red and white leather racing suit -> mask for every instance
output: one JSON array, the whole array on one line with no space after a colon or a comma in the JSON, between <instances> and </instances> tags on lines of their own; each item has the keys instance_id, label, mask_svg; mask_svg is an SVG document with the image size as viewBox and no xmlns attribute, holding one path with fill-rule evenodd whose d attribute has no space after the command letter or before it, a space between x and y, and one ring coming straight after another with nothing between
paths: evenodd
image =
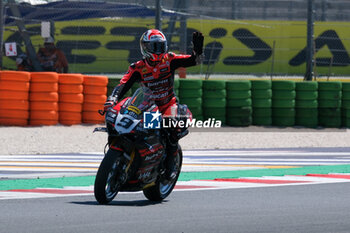
<instances>
[{"instance_id":1,"label":"red and white leather racing suit","mask_svg":"<svg viewBox=\"0 0 350 233\"><path fill-rule=\"evenodd\" d=\"M159 108L163 115L172 105L177 104L176 97L174 91L174 76L175 70L181 67L186 67L195 66L197 63L197 56L193 53L190 55L177 55L171 52L165 54L163 58L159 63L154 66L149 65L147 61L144 59L130 65L130 66L127 72L123 77L118 86L112 91L112 96L118 96L119 101L124 95L132 86L136 82L140 82L147 87L152 90L153 94L155 97L155 102Z\"/></svg>"}]
</instances>

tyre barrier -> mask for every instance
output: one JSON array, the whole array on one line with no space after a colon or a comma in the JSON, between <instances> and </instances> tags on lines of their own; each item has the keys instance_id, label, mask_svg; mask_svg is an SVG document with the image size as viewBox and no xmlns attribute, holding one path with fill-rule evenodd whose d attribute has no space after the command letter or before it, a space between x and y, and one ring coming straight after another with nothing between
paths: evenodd
<instances>
[{"instance_id":1,"label":"tyre barrier","mask_svg":"<svg viewBox=\"0 0 350 233\"><path fill-rule=\"evenodd\" d=\"M30 76L30 72L1 71L0 71L0 125L11 126L24 126L28 125L29 113L29 100Z\"/></svg>"},{"instance_id":2,"label":"tyre barrier","mask_svg":"<svg viewBox=\"0 0 350 233\"><path fill-rule=\"evenodd\" d=\"M252 124L252 110L251 87L251 81L247 80L232 80L226 82L226 98L227 102L226 113L226 121L227 125L232 126L248 126Z\"/></svg>"},{"instance_id":3,"label":"tyre barrier","mask_svg":"<svg viewBox=\"0 0 350 233\"><path fill-rule=\"evenodd\" d=\"M203 103L203 88L202 90L203 81L201 80L183 79L176 79L179 80L174 82L174 88L178 88L178 95L179 103L187 105L192 113L194 118L198 120L203 120L203 110L204 110L202 105Z\"/></svg>"},{"instance_id":4,"label":"tyre barrier","mask_svg":"<svg viewBox=\"0 0 350 233\"><path fill-rule=\"evenodd\" d=\"M341 115L342 95L342 83L335 81L329 82L323 81L318 83L318 111L319 125L326 127L334 127L336 128L341 127L342 123Z\"/></svg>"},{"instance_id":5,"label":"tyre barrier","mask_svg":"<svg viewBox=\"0 0 350 233\"><path fill-rule=\"evenodd\" d=\"M344 82L342 84L342 126L349 128L350 128L350 83Z\"/></svg>"},{"instance_id":6,"label":"tyre barrier","mask_svg":"<svg viewBox=\"0 0 350 233\"><path fill-rule=\"evenodd\" d=\"M82 107L82 122L90 124L99 124L104 123L104 117L99 114L98 110L103 110L103 106L107 98L108 76L84 76L84 82L83 80L84 90L84 103ZM75 117L71 113L71 118Z\"/></svg>"},{"instance_id":7,"label":"tyre barrier","mask_svg":"<svg viewBox=\"0 0 350 233\"><path fill-rule=\"evenodd\" d=\"M318 126L318 82L312 81L306 82L296 82L296 87L295 110L295 125L305 127L314 128Z\"/></svg>"},{"instance_id":8,"label":"tyre barrier","mask_svg":"<svg viewBox=\"0 0 350 233\"><path fill-rule=\"evenodd\" d=\"M296 85L294 81L282 80L272 81L272 125L284 127L293 126L295 125L295 99L296 95L295 88Z\"/></svg>"},{"instance_id":9,"label":"tyre barrier","mask_svg":"<svg viewBox=\"0 0 350 233\"><path fill-rule=\"evenodd\" d=\"M268 126L272 124L272 108L271 110L272 104L272 82L269 80L251 80L251 84L252 106L252 123L253 125L262 126Z\"/></svg>"},{"instance_id":10,"label":"tyre barrier","mask_svg":"<svg viewBox=\"0 0 350 233\"><path fill-rule=\"evenodd\" d=\"M30 92L29 97L30 104L29 125L35 126L48 125L54 125L58 124L58 102L59 98L58 91L58 74L53 72L31 72Z\"/></svg>"},{"instance_id":11,"label":"tyre barrier","mask_svg":"<svg viewBox=\"0 0 350 233\"><path fill-rule=\"evenodd\" d=\"M226 103L227 105L226 96L226 82L222 80L203 80L202 86L203 94L203 101L202 105L203 109L203 116L204 120L211 118L215 118L215 120L220 120L224 126L227 122L226 115Z\"/></svg>"},{"instance_id":12,"label":"tyre barrier","mask_svg":"<svg viewBox=\"0 0 350 233\"><path fill-rule=\"evenodd\" d=\"M322 81L314 82L297 82L282 80L232 80L226 81L218 80L174 79L174 89L181 102L188 105L196 119L216 118L231 126L264 125L315 127L319 126L328 127L350 127L350 82ZM109 79L104 76L84 76L80 74L58 74L50 72L34 72L0 71L0 125L10 125L19 126L34 125L53 125L59 123L67 125L85 123L95 124L105 122L102 116L98 115L97 111L103 108L103 104L114 88L120 83L120 79ZM131 88L134 92L139 86L135 85ZM126 95L131 95L131 91Z\"/></svg>"},{"instance_id":13,"label":"tyre barrier","mask_svg":"<svg viewBox=\"0 0 350 233\"><path fill-rule=\"evenodd\" d=\"M81 74L59 74L59 81L58 79L59 87L58 91L59 95L59 123L63 125L67 125L80 124L82 123L82 106L83 102L82 100L84 88L83 84L84 80L84 76Z\"/></svg>"}]
</instances>

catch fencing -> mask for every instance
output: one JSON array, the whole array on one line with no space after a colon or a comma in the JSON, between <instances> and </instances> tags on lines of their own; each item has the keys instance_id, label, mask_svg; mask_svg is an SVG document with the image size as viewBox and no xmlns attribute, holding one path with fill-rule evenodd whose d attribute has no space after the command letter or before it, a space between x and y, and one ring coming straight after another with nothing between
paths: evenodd
<instances>
[{"instance_id":1,"label":"catch fencing","mask_svg":"<svg viewBox=\"0 0 350 233\"><path fill-rule=\"evenodd\" d=\"M205 37L205 56L203 65L187 69L187 73L206 75L213 74L304 75L306 67L307 12L307 1L295 0L267 0L263 1L251 0L244 1L226 0L211 1L207 0L186 1L182 0L161 0L161 9L157 8L156 0L116 1L78 1L51 2L43 4L17 3L21 18L15 17L10 7L10 3L5 3L4 26L4 43L16 42L18 54L26 53L23 38L16 24L16 19L24 22L32 43L36 51L44 44L41 35L41 21L54 21L54 35L56 46L65 53L69 63L70 72L81 73L122 73L126 71L129 64L142 58L139 49L139 39L142 33L148 29L158 26L165 32L169 42L169 49L177 53L191 53L191 36L194 31L201 31ZM350 59L349 55L350 47L350 3L346 1L314 0L315 15L314 34L314 72L318 75L335 75L348 76ZM3 69L16 69L15 58L3 56ZM159 21L155 21L160 14Z\"/></svg>"}]
</instances>

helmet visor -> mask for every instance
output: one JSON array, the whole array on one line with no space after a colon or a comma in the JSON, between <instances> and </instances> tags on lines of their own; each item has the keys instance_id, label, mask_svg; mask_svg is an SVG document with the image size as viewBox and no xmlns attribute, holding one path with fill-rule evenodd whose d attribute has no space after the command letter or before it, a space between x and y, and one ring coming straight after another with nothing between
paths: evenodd
<instances>
[{"instance_id":1,"label":"helmet visor","mask_svg":"<svg viewBox=\"0 0 350 233\"><path fill-rule=\"evenodd\" d=\"M144 45L146 51L153 54L157 54L158 55L166 52L166 49L167 45L166 41L152 41L150 42L145 42Z\"/></svg>"}]
</instances>

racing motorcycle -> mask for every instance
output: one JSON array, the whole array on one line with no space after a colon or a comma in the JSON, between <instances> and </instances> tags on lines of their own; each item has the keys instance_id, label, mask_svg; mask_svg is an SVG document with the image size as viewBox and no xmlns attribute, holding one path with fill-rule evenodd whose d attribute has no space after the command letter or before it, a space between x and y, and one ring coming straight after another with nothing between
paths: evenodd
<instances>
[{"instance_id":1,"label":"racing motorcycle","mask_svg":"<svg viewBox=\"0 0 350 233\"><path fill-rule=\"evenodd\" d=\"M146 198L152 201L161 201L167 197L172 191L177 181L182 165L182 153L180 145L175 160L175 167L177 174L176 178L169 180L166 179L166 143L170 136L168 132L160 127L145 127L144 122L145 118L144 113L160 115L158 108L154 101L151 90L144 86L136 90L132 97L128 97L119 102L112 108L106 112L99 112L105 116L106 127L98 127L94 131L108 132L108 142L105 148L105 155L100 165L96 175L94 186L94 195L99 204L107 204L113 200L119 192L126 191L142 191ZM191 118L192 116L186 105L182 111L186 116ZM181 137L185 136L188 133L184 133Z\"/></svg>"}]
</instances>

